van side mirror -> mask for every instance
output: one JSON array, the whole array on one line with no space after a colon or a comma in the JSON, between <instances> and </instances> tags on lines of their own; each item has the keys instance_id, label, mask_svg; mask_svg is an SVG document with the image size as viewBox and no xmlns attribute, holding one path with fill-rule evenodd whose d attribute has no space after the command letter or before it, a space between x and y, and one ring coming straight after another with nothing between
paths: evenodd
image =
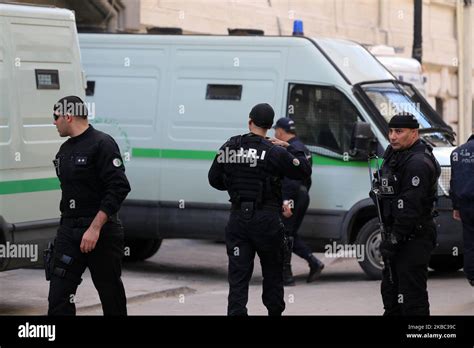
<instances>
[{"instance_id":1,"label":"van side mirror","mask_svg":"<svg viewBox=\"0 0 474 348\"><path fill-rule=\"evenodd\" d=\"M369 156L375 153L377 148L377 140L373 132L369 123L363 122L355 122L352 133L350 150L349 155L355 159L360 160L367 160Z\"/></svg>"}]
</instances>

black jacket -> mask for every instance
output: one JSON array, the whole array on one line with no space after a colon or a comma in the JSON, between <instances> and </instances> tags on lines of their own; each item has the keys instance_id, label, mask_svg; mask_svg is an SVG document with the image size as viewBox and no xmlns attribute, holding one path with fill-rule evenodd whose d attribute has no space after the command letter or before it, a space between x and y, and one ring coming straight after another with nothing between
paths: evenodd
<instances>
[{"instance_id":1,"label":"black jacket","mask_svg":"<svg viewBox=\"0 0 474 348\"><path fill-rule=\"evenodd\" d=\"M130 190L130 186L125 173L125 169L118 146L112 137L95 129L90 125L88 129L78 136L70 138L63 143L54 161L56 172L61 184L62 196L60 204L60 210L63 217L94 217L100 209L110 217L117 212Z\"/></svg>"},{"instance_id":2,"label":"black jacket","mask_svg":"<svg viewBox=\"0 0 474 348\"><path fill-rule=\"evenodd\" d=\"M385 223L397 234L406 236L415 233L416 226L427 220L431 220L434 204L437 198L437 183L440 173L440 166L432 154L432 149L419 140L409 149L402 151L394 151L390 145L386 150L380 176L380 183L382 195L382 212Z\"/></svg>"},{"instance_id":3,"label":"black jacket","mask_svg":"<svg viewBox=\"0 0 474 348\"><path fill-rule=\"evenodd\" d=\"M451 170L450 193L454 209L458 210L461 204L468 204L472 205L474 202L474 135L471 135L466 143L456 148L451 154Z\"/></svg>"},{"instance_id":4,"label":"black jacket","mask_svg":"<svg viewBox=\"0 0 474 348\"><path fill-rule=\"evenodd\" d=\"M308 192L312 184L311 176L304 179L292 179L288 177L285 177L282 182L282 189L283 199L286 200L295 199L301 186L305 186ZM291 139L288 142L298 151L304 152L307 159L312 167L312 155L308 148L304 144L299 138L295 136Z\"/></svg>"}]
</instances>

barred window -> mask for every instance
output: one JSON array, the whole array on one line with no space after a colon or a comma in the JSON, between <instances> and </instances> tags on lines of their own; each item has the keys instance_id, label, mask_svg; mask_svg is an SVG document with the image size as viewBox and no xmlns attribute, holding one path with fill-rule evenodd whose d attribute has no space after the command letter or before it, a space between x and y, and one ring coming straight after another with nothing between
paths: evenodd
<instances>
[{"instance_id":1,"label":"barred window","mask_svg":"<svg viewBox=\"0 0 474 348\"><path fill-rule=\"evenodd\" d=\"M345 153L349 152L352 132L354 125L358 120L359 114L351 102L338 90L332 87L301 84L290 84L289 89L287 116L291 118L295 121L296 131L301 140L307 145L310 150L325 155L339 157Z\"/></svg>"}]
</instances>

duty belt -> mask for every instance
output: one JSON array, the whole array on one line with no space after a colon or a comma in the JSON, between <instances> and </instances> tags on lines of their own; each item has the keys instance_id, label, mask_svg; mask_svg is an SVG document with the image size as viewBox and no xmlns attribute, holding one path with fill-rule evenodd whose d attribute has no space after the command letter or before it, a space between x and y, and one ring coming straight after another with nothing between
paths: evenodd
<instances>
[{"instance_id":1,"label":"duty belt","mask_svg":"<svg viewBox=\"0 0 474 348\"><path fill-rule=\"evenodd\" d=\"M232 205L231 209L235 211L239 211L245 209L251 208L253 210L265 210L281 212L281 207L276 206L272 205L264 204L259 207L257 207L255 202L241 202L240 204L234 203Z\"/></svg>"},{"instance_id":2,"label":"duty belt","mask_svg":"<svg viewBox=\"0 0 474 348\"><path fill-rule=\"evenodd\" d=\"M60 221L60 225L62 225L73 228L82 227L89 227L94 219L95 217L96 216L92 217L61 217ZM111 222L118 223L119 219L118 218L118 214L116 214L109 216L108 221L109 222Z\"/></svg>"}]
</instances>

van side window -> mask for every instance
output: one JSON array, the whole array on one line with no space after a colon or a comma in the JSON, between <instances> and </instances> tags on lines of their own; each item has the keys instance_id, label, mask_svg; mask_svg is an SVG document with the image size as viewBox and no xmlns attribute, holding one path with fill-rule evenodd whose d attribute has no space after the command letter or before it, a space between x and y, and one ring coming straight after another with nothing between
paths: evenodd
<instances>
[{"instance_id":1,"label":"van side window","mask_svg":"<svg viewBox=\"0 0 474 348\"><path fill-rule=\"evenodd\" d=\"M207 84L206 99L217 100L241 100L242 90L242 85L227 85Z\"/></svg>"},{"instance_id":2,"label":"van side window","mask_svg":"<svg viewBox=\"0 0 474 348\"><path fill-rule=\"evenodd\" d=\"M86 92L86 96L94 96L95 92L95 81L89 81L88 79L87 83Z\"/></svg>"},{"instance_id":3,"label":"van side window","mask_svg":"<svg viewBox=\"0 0 474 348\"><path fill-rule=\"evenodd\" d=\"M293 119L296 124L296 132L299 137L308 147L312 151L323 155L339 157L349 152L351 140L352 130L354 125L360 117L358 112L349 100L338 90L332 87L301 84L289 84L289 91L287 116Z\"/></svg>"},{"instance_id":4,"label":"van side window","mask_svg":"<svg viewBox=\"0 0 474 348\"><path fill-rule=\"evenodd\" d=\"M58 70L53 70L35 69L35 72L37 89L60 89L59 78L59 74Z\"/></svg>"}]
</instances>

